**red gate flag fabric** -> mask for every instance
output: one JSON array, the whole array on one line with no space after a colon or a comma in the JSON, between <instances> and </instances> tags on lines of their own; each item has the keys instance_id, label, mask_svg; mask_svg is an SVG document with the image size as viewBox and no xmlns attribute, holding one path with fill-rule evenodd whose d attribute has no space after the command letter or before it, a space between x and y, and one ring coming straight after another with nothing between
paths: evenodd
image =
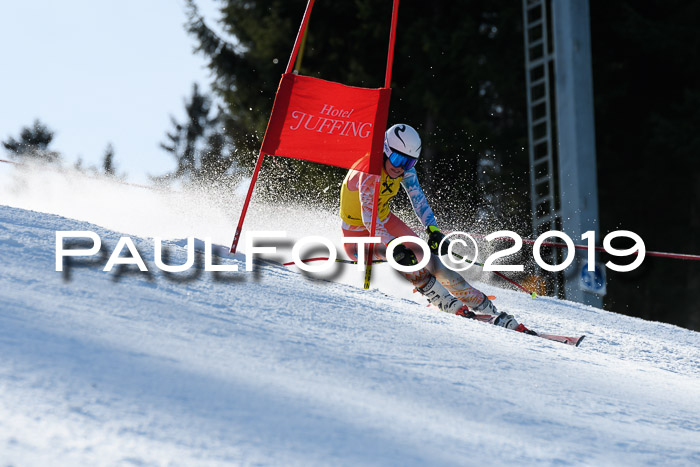
<instances>
[{"instance_id":1,"label":"red gate flag fabric","mask_svg":"<svg viewBox=\"0 0 700 467\"><path fill-rule=\"evenodd\" d=\"M387 88L372 89L355 87L286 72L282 76L265 137L262 146L262 154L288 157L346 168L356 167L366 172L379 175L381 171L384 132L387 124L390 94L391 90ZM370 154L368 167L360 167L356 164L362 159L366 162Z\"/></svg>"}]
</instances>

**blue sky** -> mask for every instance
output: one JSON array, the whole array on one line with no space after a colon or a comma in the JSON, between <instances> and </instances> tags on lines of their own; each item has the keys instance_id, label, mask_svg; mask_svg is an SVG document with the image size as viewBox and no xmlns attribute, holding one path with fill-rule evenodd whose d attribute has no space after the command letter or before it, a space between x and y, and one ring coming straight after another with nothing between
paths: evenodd
<instances>
[{"instance_id":1,"label":"blue sky","mask_svg":"<svg viewBox=\"0 0 700 467\"><path fill-rule=\"evenodd\" d=\"M171 127L170 114L182 121L184 114L184 99L189 96L194 81L208 90L209 74L202 56L193 54L195 40L187 34L183 26L186 19L184 1L180 0L67 0L63 1L23 0L0 2L0 122L0 140L18 136L20 130L38 118L56 132L51 148L62 153L66 162L71 164L81 158L85 166L101 164L108 143L113 143L118 171L127 175L130 181L145 182L148 174L157 175L167 172L175 166L172 158L158 147ZM216 0L196 0L208 23L219 17ZM6 151L0 146L0 158L6 158Z\"/></svg>"}]
</instances>

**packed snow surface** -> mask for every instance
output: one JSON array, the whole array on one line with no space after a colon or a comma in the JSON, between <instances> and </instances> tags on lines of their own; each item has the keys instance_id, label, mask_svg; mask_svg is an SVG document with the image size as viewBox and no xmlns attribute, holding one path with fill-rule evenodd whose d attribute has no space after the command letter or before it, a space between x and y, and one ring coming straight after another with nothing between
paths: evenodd
<instances>
[{"instance_id":1,"label":"packed snow surface","mask_svg":"<svg viewBox=\"0 0 700 467\"><path fill-rule=\"evenodd\" d=\"M203 270L202 239L209 237L218 245L229 245L241 202L230 199L230 211L197 199L75 175L3 168L0 177L0 465L443 465L561 464L610 465L700 465L700 334L670 325L650 322L547 297L534 299L473 277L474 284L497 297L495 303L535 330L587 337L578 349L429 309L386 265L375 268L372 291L361 289L362 273L344 264L340 273L318 279L267 261L258 261L255 271L245 272L245 253L217 258L221 265L239 265L239 272L214 273ZM335 214L313 209L253 204L246 229L294 231L294 235L323 235L339 244ZM64 263L65 271L56 272L56 231L93 230L102 240L103 251L94 258L76 258ZM104 272L105 263L122 235L131 237L150 271L127 266ZM153 237L162 237L167 264L184 264L189 236L198 238L196 267L185 273L164 273L155 267Z\"/></svg>"}]
</instances>

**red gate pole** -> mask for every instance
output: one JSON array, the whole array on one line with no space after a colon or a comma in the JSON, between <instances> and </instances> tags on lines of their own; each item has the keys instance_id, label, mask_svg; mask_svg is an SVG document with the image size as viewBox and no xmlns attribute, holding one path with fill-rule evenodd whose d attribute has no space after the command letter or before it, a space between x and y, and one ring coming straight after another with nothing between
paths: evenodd
<instances>
[{"instance_id":1,"label":"red gate pole","mask_svg":"<svg viewBox=\"0 0 700 467\"><path fill-rule=\"evenodd\" d=\"M230 251L231 254L235 254L242 230L243 224L257 179L259 174L264 156L262 148L264 144L267 133L267 129L262 143L260 152L248 190L239 221L234 237ZM308 0L302 21L295 42L287 67L286 73L290 73L292 69L298 53L302 38L306 29L310 15L315 0ZM272 111L269 118L272 119ZM269 120L268 127L269 129Z\"/></svg>"},{"instance_id":2,"label":"red gate pole","mask_svg":"<svg viewBox=\"0 0 700 467\"><path fill-rule=\"evenodd\" d=\"M389 46L385 79L385 88L390 88L390 84L393 65L393 59L397 20L398 14L399 0L394 0L393 4ZM370 233L370 237L374 237L376 232L376 222L378 214L378 204L381 175L381 170L379 176L375 184L375 194L373 202L373 214ZM369 289L374 252L374 242L369 245L369 253L366 259L366 268L364 286L365 289Z\"/></svg>"},{"instance_id":3,"label":"red gate pole","mask_svg":"<svg viewBox=\"0 0 700 467\"><path fill-rule=\"evenodd\" d=\"M258 177L264 156L263 152L261 150L256 165L248 190L239 221L234 237L230 251L231 254L235 254L242 230L243 223L246 215L254 187Z\"/></svg>"},{"instance_id":4,"label":"red gate pole","mask_svg":"<svg viewBox=\"0 0 700 467\"><path fill-rule=\"evenodd\" d=\"M313 8L314 0L308 0L307 5L302 22L295 41L294 47L287 66L286 73L291 73L302 41L303 36L305 32L308 22L312 8Z\"/></svg>"},{"instance_id":5,"label":"red gate pole","mask_svg":"<svg viewBox=\"0 0 700 467\"><path fill-rule=\"evenodd\" d=\"M393 60L395 39L397 19L398 14L399 0L394 0L393 6L392 17L392 21L390 33L390 41L387 61L387 65L385 79L385 88L390 88L390 83L393 65Z\"/></svg>"}]
</instances>

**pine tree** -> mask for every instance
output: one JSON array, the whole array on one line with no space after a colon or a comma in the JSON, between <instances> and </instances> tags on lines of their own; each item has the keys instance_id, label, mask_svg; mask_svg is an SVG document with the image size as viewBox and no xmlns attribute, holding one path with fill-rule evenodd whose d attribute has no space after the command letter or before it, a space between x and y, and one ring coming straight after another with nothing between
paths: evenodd
<instances>
[{"instance_id":1,"label":"pine tree","mask_svg":"<svg viewBox=\"0 0 700 467\"><path fill-rule=\"evenodd\" d=\"M115 176L114 157L114 150L113 146L110 142L105 150L105 154L103 160L103 170L106 175L111 176Z\"/></svg>"},{"instance_id":2,"label":"pine tree","mask_svg":"<svg viewBox=\"0 0 700 467\"><path fill-rule=\"evenodd\" d=\"M229 155L224 154L231 151L231 145L222 133L221 123L223 119L218 115L212 117L212 99L199 91L199 86L195 83L192 90L192 96L184 103L187 117L185 122L181 123L171 116L171 121L174 128L166 134L168 143L161 143L161 147L175 158L177 164L176 171L154 179L161 182L177 179L182 179L188 182L204 183L214 181L221 181L233 165L233 160Z\"/></svg>"},{"instance_id":3,"label":"pine tree","mask_svg":"<svg viewBox=\"0 0 700 467\"><path fill-rule=\"evenodd\" d=\"M54 151L50 151L49 148L55 133L37 119L34 123L32 127L24 127L20 133L19 140L11 137L2 144L10 154L10 157L17 159L32 160L53 163L60 161L60 154Z\"/></svg>"}]
</instances>

